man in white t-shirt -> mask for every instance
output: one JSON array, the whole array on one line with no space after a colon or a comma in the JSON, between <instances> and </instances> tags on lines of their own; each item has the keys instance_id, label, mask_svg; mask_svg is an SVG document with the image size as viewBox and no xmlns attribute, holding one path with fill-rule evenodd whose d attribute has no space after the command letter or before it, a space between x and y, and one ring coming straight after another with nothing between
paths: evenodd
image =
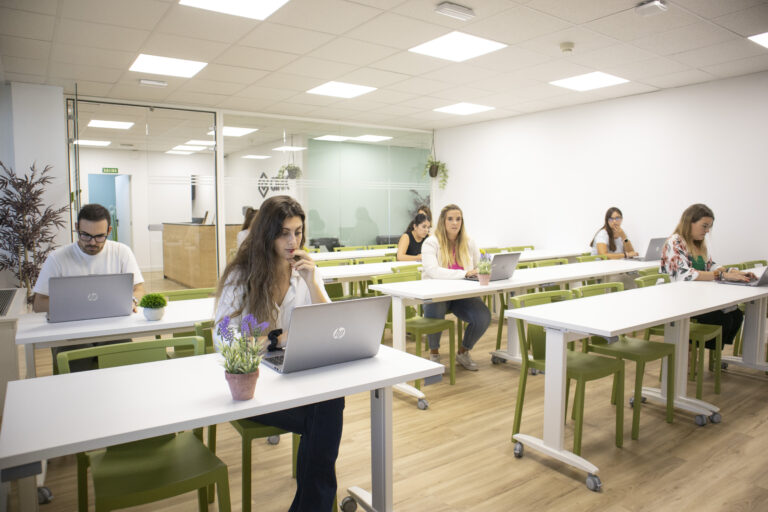
<instances>
[{"instance_id":1,"label":"man in white t-shirt","mask_svg":"<svg viewBox=\"0 0 768 512\"><path fill-rule=\"evenodd\" d=\"M99 204L87 204L79 211L76 227L78 238L77 242L60 248L51 253L43 264L38 278L33 289L35 293L33 307L35 312L47 312L49 305L49 279L53 277L63 277L100 274L133 273L134 277L133 295L136 301L144 295L143 278L133 253L127 245L107 239L112 230L110 212Z\"/></svg>"}]
</instances>

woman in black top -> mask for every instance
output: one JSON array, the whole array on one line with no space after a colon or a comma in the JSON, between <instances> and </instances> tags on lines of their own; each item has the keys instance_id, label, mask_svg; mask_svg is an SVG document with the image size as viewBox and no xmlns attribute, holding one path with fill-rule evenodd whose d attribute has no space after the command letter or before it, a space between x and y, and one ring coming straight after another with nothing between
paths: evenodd
<instances>
[{"instance_id":1,"label":"woman in black top","mask_svg":"<svg viewBox=\"0 0 768 512\"><path fill-rule=\"evenodd\" d=\"M397 261L421 261L421 247L424 240L429 234L430 223L426 215L419 213L410 224L406 232L399 239L397 251Z\"/></svg>"}]
</instances>

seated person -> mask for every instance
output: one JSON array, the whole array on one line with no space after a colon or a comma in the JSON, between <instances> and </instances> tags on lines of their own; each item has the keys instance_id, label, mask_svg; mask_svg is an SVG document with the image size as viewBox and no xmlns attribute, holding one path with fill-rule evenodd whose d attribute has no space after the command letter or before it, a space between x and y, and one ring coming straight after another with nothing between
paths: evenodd
<instances>
[{"instance_id":1,"label":"seated person","mask_svg":"<svg viewBox=\"0 0 768 512\"><path fill-rule=\"evenodd\" d=\"M258 214L259 210L251 207L248 207L245 214L243 223L240 230L237 234L236 239L236 247L239 248L249 233L249 229L254 219Z\"/></svg>"},{"instance_id":2,"label":"seated person","mask_svg":"<svg viewBox=\"0 0 768 512\"><path fill-rule=\"evenodd\" d=\"M708 252L705 237L714 224L714 215L711 209L703 204L694 204L685 210L673 234L668 238L663 247L660 271L670 275L671 281L688 281L692 280L707 281L717 280L748 281L754 276L750 273L744 273L734 269L728 270L723 267L716 267ZM729 311L715 311L692 317L702 323L722 326L722 344L732 344L743 320L743 312L736 308ZM714 340L709 340L706 346L710 349L714 348Z\"/></svg>"},{"instance_id":3,"label":"seated person","mask_svg":"<svg viewBox=\"0 0 768 512\"><path fill-rule=\"evenodd\" d=\"M422 261L423 265L423 279L460 279L477 275L477 265L480 259L480 253L474 241L469 238L464 228L462 211L458 206L451 204L442 209L434 235L427 238L423 245ZM430 318L443 318L449 310L457 317L468 324L455 360L469 371L477 371L478 367L470 356L469 352L488 328L491 318L490 312L479 296L454 300L424 304L424 316ZM439 363L439 349L441 333L428 335L430 350L430 359Z\"/></svg>"},{"instance_id":4,"label":"seated person","mask_svg":"<svg viewBox=\"0 0 768 512\"><path fill-rule=\"evenodd\" d=\"M34 295L33 308L34 312L47 312L49 307L49 279L53 277L61 277L100 274L132 273L134 277L134 312L139 299L144 295L143 278L133 253L127 245L107 239L112 230L110 212L104 207L97 204L87 204L80 210L75 228L78 235L77 242L58 248L49 255L43 264L39 275L33 289ZM52 348L53 358L60 351L90 347L97 344L85 344L74 346ZM81 369L76 361L74 371L91 368L88 361L80 361Z\"/></svg>"},{"instance_id":5,"label":"seated person","mask_svg":"<svg viewBox=\"0 0 768 512\"><path fill-rule=\"evenodd\" d=\"M636 257L637 253L622 228L621 225L623 219L622 212L616 207L611 207L606 212L605 217L604 226L597 231L590 244L592 248L592 255L606 255L608 259L618 259Z\"/></svg>"},{"instance_id":6,"label":"seated person","mask_svg":"<svg viewBox=\"0 0 768 512\"><path fill-rule=\"evenodd\" d=\"M397 249L397 261L421 261L421 248L423 242L429 234L430 224L425 214L419 213L409 225L406 232L399 238Z\"/></svg>"}]
</instances>

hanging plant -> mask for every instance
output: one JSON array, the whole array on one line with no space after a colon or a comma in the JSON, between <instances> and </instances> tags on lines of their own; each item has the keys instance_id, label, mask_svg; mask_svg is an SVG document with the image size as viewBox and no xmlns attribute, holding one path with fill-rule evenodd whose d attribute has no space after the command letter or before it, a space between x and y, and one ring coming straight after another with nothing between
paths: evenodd
<instances>
[{"instance_id":1,"label":"hanging plant","mask_svg":"<svg viewBox=\"0 0 768 512\"><path fill-rule=\"evenodd\" d=\"M297 179L302 176L302 172L299 166L292 164L286 164L279 168L277 175L275 177L278 179Z\"/></svg>"},{"instance_id":2,"label":"hanging plant","mask_svg":"<svg viewBox=\"0 0 768 512\"><path fill-rule=\"evenodd\" d=\"M448 171L444 162L437 160L435 160L433 156L430 156L426 164L423 172L423 176L429 175L430 177L439 179L439 185L440 189L444 189L447 183L448 177Z\"/></svg>"}]
</instances>

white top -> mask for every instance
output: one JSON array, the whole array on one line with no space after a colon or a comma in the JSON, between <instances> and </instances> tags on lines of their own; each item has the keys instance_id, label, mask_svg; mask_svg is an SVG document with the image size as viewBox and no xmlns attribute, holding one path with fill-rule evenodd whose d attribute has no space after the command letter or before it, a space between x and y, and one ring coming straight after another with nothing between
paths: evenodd
<instances>
[{"instance_id":1,"label":"white top","mask_svg":"<svg viewBox=\"0 0 768 512\"><path fill-rule=\"evenodd\" d=\"M249 233L249 229L245 229L238 232L236 236L236 246L238 249L248 235Z\"/></svg>"},{"instance_id":2,"label":"white top","mask_svg":"<svg viewBox=\"0 0 768 512\"><path fill-rule=\"evenodd\" d=\"M438 261L439 243L437 237L433 235L427 238L423 243L422 250L423 279L463 279L468 271L476 268L480 258L480 253L473 239L468 238L469 253L472 260L471 268L461 269L451 269L440 266Z\"/></svg>"},{"instance_id":3,"label":"white top","mask_svg":"<svg viewBox=\"0 0 768 512\"><path fill-rule=\"evenodd\" d=\"M310 291L305 280L294 270L291 275L289 288L282 303L278 305L277 326L270 326L270 329L283 329L283 333L287 334L293 310L297 306L312 304ZM215 316L215 325L217 325L224 316L230 316L235 325L240 325L241 316L234 317L230 315L239 308L245 298L245 291L242 286L236 286L232 284L238 277L238 272L233 272L228 278L227 283L223 289L217 305ZM314 279L322 291L326 301L330 303L324 284L320 269L316 267L314 273ZM213 332L215 341L219 341L218 330L214 327ZM259 323L265 319L256 319Z\"/></svg>"},{"instance_id":4,"label":"white top","mask_svg":"<svg viewBox=\"0 0 768 512\"><path fill-rule=\"evenodd\" d=\"M134 255L127 245L111 240L107 240L102 250L97 255L90 255L83 252L76 242L57 249L48 256L42 267L33 291L42 295L49 295L49 279L53 277L65 277L85 275L127 273L133 273L135 286L144 282L142 275Z\"/></svg>"},{"instance_id":5,"label":"white top","mask_svg":"<svg viewBox=\"0 0 768 512\"><path fill-rule=\"evenodd\" d=\"M592 255L598 255L597 245L601 243L606 245L607 252L611 253L624 253L623 239L616 237L615 239L616 251L610 251L609 243L609 239L607 231L603 227L596 235L593 241L592 246Z\"/></svg>"}]
</instances>

